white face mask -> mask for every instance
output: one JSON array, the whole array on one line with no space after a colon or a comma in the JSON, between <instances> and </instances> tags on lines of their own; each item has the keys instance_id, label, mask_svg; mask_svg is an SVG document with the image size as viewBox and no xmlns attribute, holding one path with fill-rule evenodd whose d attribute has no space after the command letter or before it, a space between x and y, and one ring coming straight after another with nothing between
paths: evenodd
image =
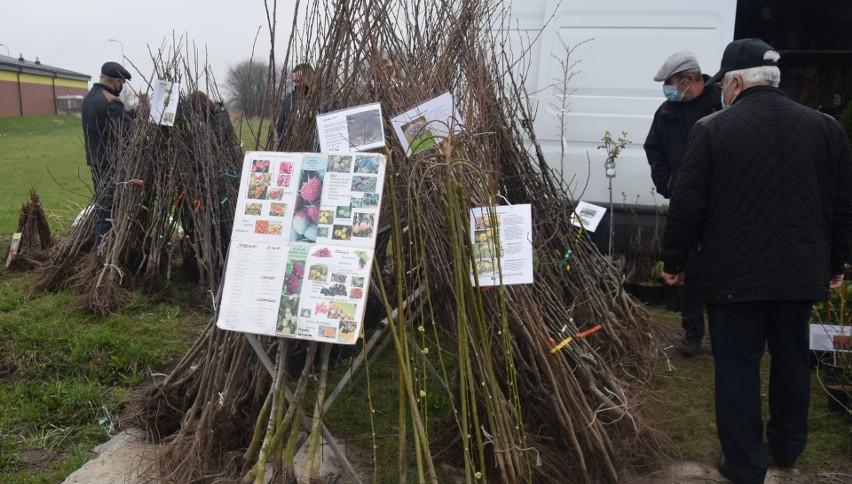
<instances>
[{"instance_id":1,"label":"white face mask","mask_svg":"<svg viewBox=\"0 0 852 484\"><path fill-rule=\"evenodd\" d=\"M733 79L726 85L724 85L724 79L723 82L723 86L720 95L722 108L723 110L728 108L732 105L726 102L724 92L725 94L726 89L732 85L733 83ZM735 98L735 96L733 100L732 98L732 104Z\"/></svg>"}]
</instances>

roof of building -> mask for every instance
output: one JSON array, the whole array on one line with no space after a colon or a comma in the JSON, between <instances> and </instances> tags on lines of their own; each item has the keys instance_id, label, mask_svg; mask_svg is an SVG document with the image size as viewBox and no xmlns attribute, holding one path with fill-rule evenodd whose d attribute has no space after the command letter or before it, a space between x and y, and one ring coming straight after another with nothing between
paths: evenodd
<instances>
[{"instance_id":1,"label":"roof of building","mask_svg":"<svg viewBox=\"0 0 852 484\"><path fill-rule=\"evenodd\" d=\"M41 64L37 59L34 61L29 61L22 58L16 58L4 55L0 55L0 70L25 73L39 75L84 81L90 81L92 76L69 70Z\"/></svg>"}]
</instances>

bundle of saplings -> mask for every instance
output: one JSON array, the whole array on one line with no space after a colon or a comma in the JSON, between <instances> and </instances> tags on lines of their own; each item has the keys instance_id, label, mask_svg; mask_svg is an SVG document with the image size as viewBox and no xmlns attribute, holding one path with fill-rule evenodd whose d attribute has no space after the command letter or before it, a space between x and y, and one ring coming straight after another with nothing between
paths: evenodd
<instances>
[{"instance_id":1,"label":"bundle of saplings","mask_svg":"<svg viewBox=\"0 0 852 484\"><path fill-rule=\"evenodd\" d=\"M643 409L657 348L648 316L621 288L619 274L570 220L576 201L546 164L538 145L527 151L524 139L534 139L533 116L516 63L501 47L508 41L495 26L512 24L501 2L432 0L351 0L309 3L287 43L282 63L277 64L274 41L268 63L285 67L270 71L268 99L281 100L293 65L309 62L315 70L308 82L309 105L280 141L274 131L279 105L276 101L259 124L269 129L257 143L262 149L304 152L315 146L315 115L325 110L379 102L385 117L387 170L381 223L390 239L379 244L373 278L384 316L391 315L389 328L399 368L400 416L370 416L398 419L401 480L407 479L408 456L413 454L419 481L440 481L435 461L457 466L470 482L612 482L660 462L668 446ZM217 329L212 320L204 334L166 378L136 392L133 418L164 443L151 474L177 482L263 481L269 468L277 478L319 480L320 438L331 345L261 337L258 346L273 364L270 373L243 335ZM534 284L483 287L470 275L479 262L470 238L469 209L530 203L533 216ZM389 119L445 92L450 92L459 113L460 132L413 156L394 137ZM428 434L429 394L445 392L454 410L438 433ZM293 458L300 431L310 429L309 464L297 477ZM160 156L176 156L175 145L163 146ZM167 184L174 173L157 163ZM164 203L175 203L182 190L175 189ZM428 365L438 369L441 381L426 372ZM276 23L268 25L275 40Z\"/></svg>"},{"instance_id":2,"label":"bundle of saplings","mask_svg":"<svg viewBox=\"0 0 852 484\"><path fill-rule=\"evenodd\" d=\"M103 188L93 196L92 206L63 239L59 241L39 268L38 289L49 290L73 287L80 290L79 306L101 315L115 313L131 300L132 290L140 290L155 300L172 296L173 269L182 270L196 286L192 299L197 306L211 310L223 270L229 241L243 152L227 112L214 100L218 97L214 83L197 70L197 62L190 62L190 56L178 46L162 52L155 60L156 69L148 83L160 79L182 83L178 111L173 126L162 125L149 117L148 94L142 95L133 110L135 116L130 133L116 133L114 137L122 141L111 146L107 157L110 161ZM97 250L93 250L96 210L110 198L112 227Z\"/></svg>"}]
</instances>

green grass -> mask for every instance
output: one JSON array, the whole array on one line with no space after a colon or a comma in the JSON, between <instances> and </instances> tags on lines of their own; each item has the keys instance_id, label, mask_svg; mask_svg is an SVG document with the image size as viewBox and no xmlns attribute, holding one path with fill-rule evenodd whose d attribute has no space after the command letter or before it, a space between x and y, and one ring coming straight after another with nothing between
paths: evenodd
<instances>
[{"instance_id":1,"label":"green grass","mask_svg":"<svg viewBox=\"0 0 852 484\"><path fill-rule=\"evenodd\" d=\"M136 296L129 308L108 318L99 318L73 309L77 294L72 292L37 294L30 292L32 274L0 269L0 482L19 483L59 482L92 457L91 448L109 438L107 431L124 408L126 392L153 372L161 370L183 355L209 316L185 311L181 298L191 288L178 284L176 301L163 304L150 304L141 296ZM80 120L69 116L0 118L0 168L4 174L0 194L0 247L5 255L11 235L16 230L20 207L28 198L31 185L37 190L54 232L60 235L90 198L90 173L85 161Z\"/></svg>"},{"instance_id":2,"label":"green grass","mask_svg":"<svg viewBox=\"0 0 852 484\"><path fill-rule=\"evenodd\" d=\"M161 370L182 356L208 317L184 310L180 299L170 303L151 304L138 295L130 307L116 315L101 319L74 310L72 304L77 295L72 293L30 294L27 290L30 274L6 271L0 274L0 449L0 482L56 482L80 466L91 456L89 449L107 439L108 428L122 411L127 390L138 384L152 372ZM24 456L49 451L50 459L37 465L29 464Z\"/></svg>"},{"instance_id":3,"label":"green grass","mask_svg":"<svg viewBox=\"0 0 852 484\"><path fill-rule=\"evenodd\" d=\"M75 116L0 117L0 170L3 174L0 193L0 243L7 244L17 227L21 205L29 199L29 190L32 186L38 191L53 230L60 230L68 225L83 206L87 205L91 195L91 180L83 146L81 121Z\"/></svg>"},{"instance_id":4,"label":"green grass","mask_svg":"<svg viewBox=\"0 0 852 484\"><path fill-rule=\"evenodd\" d=\"M3 174L0 193L0 244L8 244L17 227L21 205L28 200L30 187L37 189L53 231L65 229L91 198L91 174L86 162L82 136L81 120L71 115L50 116L0 117L0 170ZM252 132L258 130L259 120L244 120L244 125L236 127L246 150L253 149ZM264 134L269 126L268 119L263 126Z\"/></svg>"},{"instance_id":5,"label":"green grass","mask_svg":"<svg viewBox=\"0 0 852 484\"><path fill-rule=\"evenodd\" d=\"M260 139L265 142L267 133L270 126L270 120L266 119L261 126L259 118L248 118L241 120L237 117L239 113L231 113L231 119L232 123L235 127L235 131L243 144L244 151L255 151L255 138L261 133ZM276 120L272 120L273 126ZM262 143L260 148L262 151Z\"/></svg>"}]
</instances>

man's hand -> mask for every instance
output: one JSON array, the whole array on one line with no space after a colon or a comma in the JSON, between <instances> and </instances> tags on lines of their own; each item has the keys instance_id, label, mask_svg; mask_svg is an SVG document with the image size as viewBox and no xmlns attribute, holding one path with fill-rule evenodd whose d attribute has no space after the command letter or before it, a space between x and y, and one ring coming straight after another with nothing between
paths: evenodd
<instances>
[{"instance_id":1,"label":"man's hand","mask_svg":"<svg viewBox=\"0 0 852 484\"><path fill-rule=\"evenodd\" d=\"M676 274L670 274L663 271L662 276L664 280L668 285L673 286L680 286L684 284L685 276L685 272L681 272Z\"/></svg>"},{"instance_id":2,"label":"man's hand","mask_svg":"<svg viewBox=\"0 0 852 484\"><path fill-rule=\"evenodd\" d=\"M840 274L838 275L832 275L829 282L829 288L831 289L835 289L840 288L844 279L844 274Z\"/></svg>"}]
</instances>

